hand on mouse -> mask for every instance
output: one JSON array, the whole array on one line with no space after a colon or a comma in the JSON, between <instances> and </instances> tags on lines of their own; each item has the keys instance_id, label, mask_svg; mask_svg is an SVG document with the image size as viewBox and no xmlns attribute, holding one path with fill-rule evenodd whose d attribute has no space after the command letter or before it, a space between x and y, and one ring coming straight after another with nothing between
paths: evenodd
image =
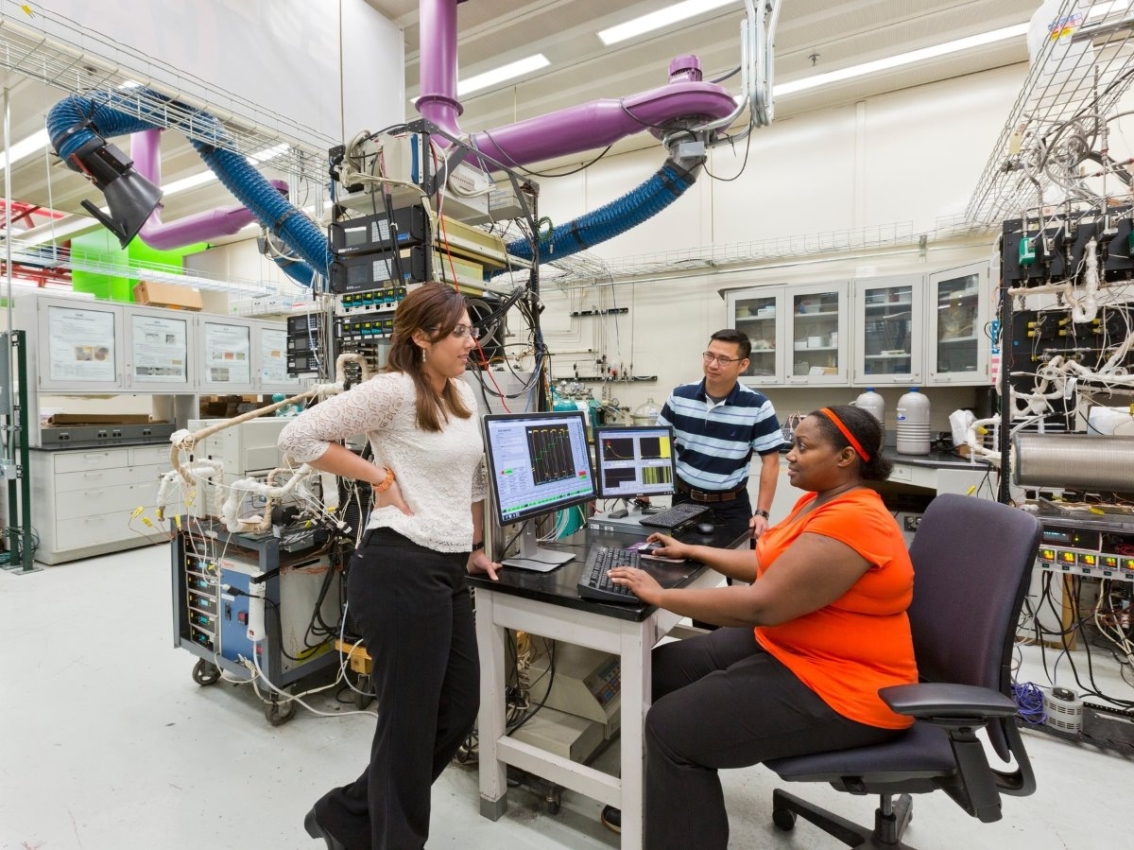
<instances>
[{"instance_id":1,"label":"hand on mouse","mask_svg":"<svg viewBox=\"0 0 1134 850\"><path fill-rule=\"evenodd\" d=\"M679 560L688 559L688 547L684 544L680 543L673 538L659 533L654 533L649 536L647 546L643 550L642 554L652 555Z\"/></svg>"}]
</instances>

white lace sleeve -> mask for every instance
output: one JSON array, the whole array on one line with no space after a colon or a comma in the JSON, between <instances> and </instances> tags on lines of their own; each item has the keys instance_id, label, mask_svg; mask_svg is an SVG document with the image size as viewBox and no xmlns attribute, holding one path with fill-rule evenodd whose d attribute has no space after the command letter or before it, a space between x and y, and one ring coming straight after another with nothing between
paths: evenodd
<instances>
[{"instance_id":1,"label":"white lace sleeve","mask_svg":"<svg viewBox=\"0 0 1134 850\"><path fill-rule=\"evenodd\" d=\"M303 413L284 428L279 437L278 445L282 452L299 462L315 461L326 452L330 443L373 431L378 431L388 424L406 401L401 376L393 373L380 374L342 394L329 398Z\"/></svg>"},{"instance_id":2,"label":"white lace sleeve","mask_svg":"<svg viewBox=\"0 0 1134 850\"><path fill-rule=\"evenodd\" d=\"M473 474L471 493L471 502L474 503L482 501L486 498L487 493L486 472L486 460L482 457Z\"/></svg>"}]
</instances>

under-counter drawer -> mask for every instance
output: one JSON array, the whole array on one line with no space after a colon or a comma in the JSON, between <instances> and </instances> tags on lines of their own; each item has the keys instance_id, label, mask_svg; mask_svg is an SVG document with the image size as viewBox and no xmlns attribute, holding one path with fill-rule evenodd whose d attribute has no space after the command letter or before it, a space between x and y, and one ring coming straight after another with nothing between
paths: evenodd
<instances>
[{"instance_id":1,"label":"under-counter drawer","mask_svg":"<svg viewBox=\"0 0 1134 850\"><path fill-rule=\"evenodd\" d=\"M156 491L156 487L143 484L130 484L105 487L94 487L88 489L57 493L55 499L57 521L121 511L120 518L123 527L133 509L153 504Z\"/></svg>"},{"instance_id":2,"label":"under-counter drawer","mask_svg":"<svg viewBox=\"0 0 1134 850\"><path fill-rule=\"evenodd\" d=\"M166 469L171 468L170 459L170 444L161 444L159 445L131 447L129 453L130 465L135 466L157 464L163 465Z\"/></svg>"},{"instance_id":3,"label":"under-counter drawer","mask_svg":"<svg viewBox=\"0 0 1134 850\"><path fill-rule=\"evenodd\" d=\"M126 448L75 452L60 452L54 454L54 469L56 474L103 469L129 466L129 458Z\"/></svg>"},{"instance_id":4,"label":"under-counter drawer","mask_svg":"<svg viewBox=\"0 0 1134 850\"><path fill-rule=\"evenodd\" d=\"M66 520L57 520L56 525L56 545L66 549L79 549L129 540L133 541L149 536L153 536L153 542L160 542L163 532L154 532L137 521L131 526L129 513L125 512L108 513L98 514Z\"/></svg>"},{"instance_id":5,"label":"under-counter drawer","mask_svg":"<svg viewBox=\"0 0 1134 850\"><path fill-rule=\"evenodd\" d=\"M79 490L89 490L126 484L141 484L152 483L156 493L159 477L163 470L157 464L147 466L134 466L123 468L97 469L59 474L55 475L55 488L57 493L69 492Z\"/></svg>"}]
</instances>

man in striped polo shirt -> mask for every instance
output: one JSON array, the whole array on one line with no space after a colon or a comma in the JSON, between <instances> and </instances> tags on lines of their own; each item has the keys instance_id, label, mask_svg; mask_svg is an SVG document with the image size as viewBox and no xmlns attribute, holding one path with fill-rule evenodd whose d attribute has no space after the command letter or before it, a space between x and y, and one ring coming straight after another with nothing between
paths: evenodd
<instances>
[{"instance_id":1,"label":"man in striped polo shirt","mask_svg":"<svg viewBox=\"0 0 1134 850\"><path fill-rule=\"evenodd\" d=\"M737 379L749 366L750 343L747 335L733 328L714 332L703 355L704 380L675 387L660 413L658 424L673 426L675 441L677 478L674 504L691 501L711 508L715 522L737 531L749 528L754 538L767 528L779 471L779 450L782 440L780 424L770 401L761 393L743 386ZM749 463L753 453L760 455L759 486L755 513L748 493Z\"/></svg>"}]
</instances>

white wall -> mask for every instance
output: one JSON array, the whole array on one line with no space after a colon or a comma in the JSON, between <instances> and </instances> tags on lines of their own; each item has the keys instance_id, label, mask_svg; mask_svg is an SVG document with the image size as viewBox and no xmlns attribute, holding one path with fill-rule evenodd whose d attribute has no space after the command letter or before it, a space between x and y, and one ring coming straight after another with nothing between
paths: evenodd
<instances>
[{"instance_id":1,"label":"white wall","mask_svg":"<svg viewBox=\"0 0 1134 850\"><path fill-rule=\"evenodd\" d=\"M261 126L272 127L276 115L309 129L296 134L300 140L323 148L327 138L340 139L343 131L365 125L378 129L404 119L404 54L401 30L363 0L322 0L312 3L271 0L193 0L189 2L139 2L135 0L51 0L38 6L46 13L30 18L15 11L5 15L21 26L30 26L112 64L137 71L141 82L151 81L202 99ZM185 80L187 74L259 108L250 109ZM57 23L54 15L70 20Z\"/></svg>"}]
</instances>

